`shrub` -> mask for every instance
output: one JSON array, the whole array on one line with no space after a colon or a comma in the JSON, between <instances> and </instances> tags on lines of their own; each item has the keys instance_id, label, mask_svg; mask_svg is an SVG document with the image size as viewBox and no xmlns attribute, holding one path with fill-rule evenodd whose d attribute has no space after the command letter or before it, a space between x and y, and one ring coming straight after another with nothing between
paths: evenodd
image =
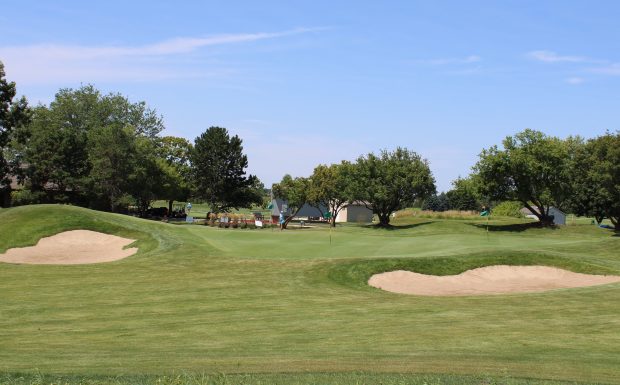
<instances>
[{"instance_id":1,"label":"shrub","mask_svg":"<svg viewBox=\"0 0 620 385\"><path fill-rule=\"evenodd\" d=\"M422 210L428 211L429 210L431 211L442 212L450 209L450 205L449 200L445 193L440 193L442 194L431 196L424 201L422 206Z\"/></svg>"},{"instance_id":2,"label":"shrub","mask_svg":"<svg viewBox=\"0 0 620 385\"><path fill-rule=\"evenodd\" d=\"M492 210L492 214L500 216L506 216L519 218L523 218L525 216L521 213L522 203L515 201L504 201L495 206Z\"/></svg>"},{"instance_id":3,"label":"shrub","mask_svg":"<svg viewBox=\"0 0 620 385\"><path fill-rule=\"evenodd\" d=\"M46 195L43 191L33 191L26 189L11 191L11 203L15 206L41 203L45 201Z\"/></svg>"}]
</instances>

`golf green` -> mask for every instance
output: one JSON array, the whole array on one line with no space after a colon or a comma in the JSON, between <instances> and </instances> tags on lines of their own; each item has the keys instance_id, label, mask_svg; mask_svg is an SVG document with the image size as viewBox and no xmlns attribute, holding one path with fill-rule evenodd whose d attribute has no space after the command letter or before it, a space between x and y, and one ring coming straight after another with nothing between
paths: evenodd
<instances>
[{"instance_id":1,"label":"golf green","mask_svg":"<svg viewBox=\"0 0 620 385\"><path fill-rule=\"evenodd\" d=\"M34 245L40 238L68 230L87 229L134 239L139 253L115 262L85 265L28 265L0 263L0 373L7 373L6 382L20 383L13 374L38 372L48 375L98 376L102 375L157 376L181 371L188 373L243 373L268 383L288 383L265 376L289 375L294 383L308 383L299 378L305 373L365 373L381 382L394 384L380 375L434 375L438 384L467 383L454 380L480 377L620 383L620 283L526 294L452 297L423 297L389 293L367 286L366 281L373 273L401 269L439 275L456 274L475 267L500 264L556 266L577 272L620 275L620 238L612 231L585 224L544 230L517 219L491 219L488 232L484 220L398 219L390 230L349 224L331 231L323 227L283 230L222 229L196 225L174 225L68 206L42 205L0 210L0 253L11 247ZM328 376L319 383L356 383L349 379L330 380Z\"/></svg>"}]
</instances>

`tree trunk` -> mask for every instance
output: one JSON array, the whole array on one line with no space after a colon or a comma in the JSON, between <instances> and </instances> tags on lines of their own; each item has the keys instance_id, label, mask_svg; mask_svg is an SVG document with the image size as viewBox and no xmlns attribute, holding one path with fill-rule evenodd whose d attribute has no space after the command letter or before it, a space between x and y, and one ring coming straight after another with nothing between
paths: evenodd
<instances>
[{"instance_id":1,"label":"tree trunk","mask_svg":"<svg viewBox=\"0 0 620 385\"><path fill-rule=\"evenodd\" d=\"M288 224L292 221L295 216L296 216L300 209L299 209L295 211L295 213L285 219L284 223L282 225L282 229L286 229ZM302 206L303 208L303 205Z\"/></svg>"},{"instance_id":2,"label":"tree trunk","mask_svg":"<svg viewBox=\"0 0 620 385\"><path fill-rule=\"evenodd\" d=\"M168 215L170 216L172 212L173 204L174 200L169 200L168 203Z\"/></svg>"},{"instance_id":3,"label":"tree trunk","mask_svg":"<svg viewBox=\"0 0 620 385\"><path fill-rule=\"evenodd\" d=\"M536 205L536 206L538 210L534 209L527 201L521 201L524 205L531 213L537 217L539 221L542 226L549 226L553 225L553 220L547 215L548 209L544 210L546 209L544 207L540 205Z\"/></svg>"},{"instance_id":4,"label":"tree trunk","mask_svg":"<svg viewBox=\"0 0 620 385\"><path fill-rule=\"evenodd\" d=\"M379 222L379 226L384 227L385 227L389 226L389 220L390 222L389 215L391 214L387 213L378 213Z\"/></svg>"},{"instance_id":5,"label":"tree trunk","mask_svg":"<svg viewBox=\"0 0 620 385\"><path fill-rule=\"evenodd\" d=\"M610 216L610 220L614 226L615 230L616 231L620 231L620 217L616 217Z\"/></svg>"}]
</instances>

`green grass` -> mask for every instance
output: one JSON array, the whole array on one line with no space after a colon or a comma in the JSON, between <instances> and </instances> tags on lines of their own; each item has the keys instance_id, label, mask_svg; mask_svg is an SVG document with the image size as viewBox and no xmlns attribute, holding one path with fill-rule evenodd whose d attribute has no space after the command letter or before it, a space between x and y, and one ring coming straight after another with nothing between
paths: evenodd
<instances>
[{"instance_id":1,"label":"green grass","mask_svg":"<svg viewBox=\"0 0 620 385\"><path fill-rule=\"evenodd\" d=\"M17 373L0 375L0 383L7 385L123 385L268 385L310 385L323 384L346 385L369 385L373 384L390 385L572 385L579 385L575 382L512 378L508 376L499 376L479 375L475 376L422 374L384 373L350 372L344 373L291 373L257 374L216 374L183 372L163 375L98 376L94 375L87 376L73 375L53 375L38 373Z\"/></svg>"},{"instance_id":2,"label":"green grass","mask_svg":"<svg viewBox=\"0 0 620 385\"><path fill-rule=\"evenodd\" d=\"M58 383L77 384L191 383L304 384L316 383L453 384L549 384L561 381L620 383L620 284L525 294L459 297L421 297L387 293L365 285L365 280L373 273L400 267L435 274L452 274L488 264L546 264L580 272L620 274L620 238L614 232L583 224L552 229L536 228L521 220L493 218L487 232L485 219L453 220L422 218L398 218L393 229L378 229L370 226L344 225L331 232L323 227L285 231L224 229L195 225L179 226L66 206L43 205L0 210L0 252L9 247L31 245L41 238L64 230L82 228L137 238L138 254L117 262L89 265L57 266L0 264L0 374L0 384Z\"/></svg>"}]
</instances>

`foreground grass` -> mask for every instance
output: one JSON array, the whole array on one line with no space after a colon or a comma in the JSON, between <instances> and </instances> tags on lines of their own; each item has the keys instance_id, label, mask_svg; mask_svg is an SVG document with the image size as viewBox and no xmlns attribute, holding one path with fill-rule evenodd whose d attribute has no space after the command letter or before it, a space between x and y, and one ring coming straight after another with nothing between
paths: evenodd
<instances>
[{"instance_id":1,"label":"foreground grass","mask_svg":"<svg viewBox=\"0 0 620 385\"><path fill-rule=\"evenodd\" d=\"M550 383L561 380L586 382L619 383L620 351L620 284L528 294L435 298L385 293L364 284L369 274L400 266L422 272L452 274L485 264L546 264L583 272L620 274L620 238L610 231L590 226L569 226L557 229L536 229L524 222L494 218L487 233L484 220L442 220L411 218L396 221L396 227L389 229L343 225L331 233L323 228L300 230L230 230L198 226L178 226L64 206L38 206L0 210L0 250L37 243L37 239L66 229L85 228L136 238L140 253L113 263L75 266L45 266L0 264L0 373L27 372L24 378L6 373L3 381L11 384L36 383L35 369L40 370L46 383L96 383L118 377L98 377L104 374L122 375L116 383L155 383L163 374L181 370L191 374L176 383L200 383L192 373L249 373L245 375L231 375L235 383L395 383L461 383ZM217 383L219 377L210 374L208 383ZM437 373L426 377L413 373Z\"/></svg>"},{"instance_id":2,"label":"foreground grass","mask_svg":"<svg viewBox=\"0 0 620 385\"><path fill-rule=\"evenodd\" d=\"M186 373L166 375L110 376L99 376L53 375L37 373L31 374L0 374L0 382L5 385L311 385L322 384L345 385L373 385L377 384L386 385L583 385L583 383L560 381L510 378L506 376L496 377L486 375L468 376L426 374L375 373L353 372L355 373L288 373L266 374L206 374Z\"/></svg>"}]
</instances>

